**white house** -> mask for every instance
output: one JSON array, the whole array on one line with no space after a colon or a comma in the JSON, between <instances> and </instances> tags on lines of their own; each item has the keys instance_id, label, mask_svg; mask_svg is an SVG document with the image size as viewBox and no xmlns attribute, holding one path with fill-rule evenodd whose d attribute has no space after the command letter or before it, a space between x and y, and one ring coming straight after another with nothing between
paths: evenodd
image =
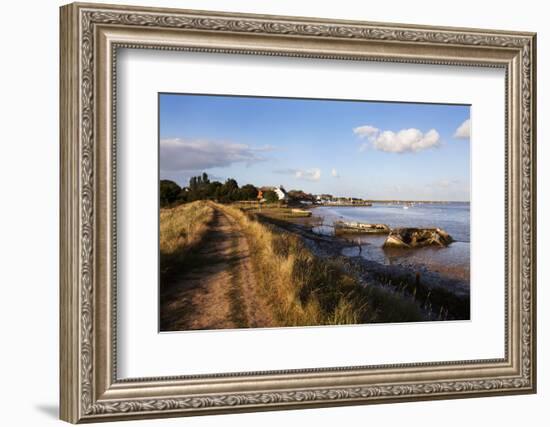
<instances>
[{"instance_id":1,"label":"white house","mask_svg":"<svg viewBox=\"0 0 550 427\"><path fill-rule=\"evenodd\" d=\"M278 186L273 189L273 191L277 194L279 201L287 201L288 199L288 195L286 191L282 186Z\"/></svg>"}]
</instances>

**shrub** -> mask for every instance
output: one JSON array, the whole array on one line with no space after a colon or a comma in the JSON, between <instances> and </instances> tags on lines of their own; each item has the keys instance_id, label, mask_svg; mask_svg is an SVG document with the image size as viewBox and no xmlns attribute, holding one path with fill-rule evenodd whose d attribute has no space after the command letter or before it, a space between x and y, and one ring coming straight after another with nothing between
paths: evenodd
<instances>
[{"instance_id":1,"label":"shrub","mask_svg":"<svg viewBox=\"0 0 550 427\"><path fill-rule=\"evenodd\" d=\"M172 181L168 180L160 180L160 187L159 191L160 197L160 206L164 207L168 206L172 204L177 200L180 193L181 189L178 184Z\"/></svg>"}]
</instances>

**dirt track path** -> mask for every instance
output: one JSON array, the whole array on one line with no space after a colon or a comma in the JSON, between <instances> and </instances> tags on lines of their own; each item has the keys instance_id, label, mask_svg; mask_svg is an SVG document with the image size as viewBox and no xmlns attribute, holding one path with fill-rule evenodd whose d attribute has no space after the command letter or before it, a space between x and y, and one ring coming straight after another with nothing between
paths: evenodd
<instances>
[{"instance_id":1,"label":"dirt track path","mask_svg":"<svg viewBox=\"0 0 550 427\"><path fill-rule=\"evenodd\" d=\"M210 228L197 251L201 261L200 266L183 274L173 282L163 287L161 294L161 331L177 331L194 329L225 329L273 326L270 310L258 294L256 281L250 257L250 249L246 238L235 221L221 210L215 209Z\"/></svg>"}]
</instances>

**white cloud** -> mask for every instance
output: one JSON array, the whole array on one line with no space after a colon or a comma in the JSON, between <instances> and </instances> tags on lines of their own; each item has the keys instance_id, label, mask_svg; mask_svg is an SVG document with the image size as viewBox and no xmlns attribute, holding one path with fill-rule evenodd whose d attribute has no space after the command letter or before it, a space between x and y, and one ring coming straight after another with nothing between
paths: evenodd
<instances>
[{"instance_id":1,"label":"white cloud","mask_svg":"<svg viewBox=\"0 0 550 427\"><path fill-rule=\"evenodd\" d=\"M263 147L252 147L248 145L229 142L202 140L196 140L175 138L173 139L164 139L160 141L160 167L161 171L192 171L228 166L234 163L244 163L248 165L265 160L261 155L262 152L270 151L271 147L267 146Z\"/></svg>"},{"instance_id":2,"label":"white cloud","mask_svg":"<svg viewBox=\"0 0 550 427\"><path fill-rule=\"evenodd\" d=\"M397 153L410 152L416 152L431 148L440 145L440 137L438 132L434 129L424 133L419 130L414 128L400 130L399 132L387 131L382 132L374 138L372 142L375 149L386 152L393 152Z\"/></svg>"},{"instance_id":3,"label":"white cloud","mask_svg":"<svg viewBox=\"0 0 550 427\"><path fill-rule=\"evenodd\" d=\"M334 168L332 168L331 173L332 177L339 178L340 176L336 169Z\"/></svg>"},{"instance_id":4,"label":"white cloud","mask_svg":"<svg viewBox=\"0 0 550 427\"><path fill-rule=\"evenodd\" d=\"M301 169L279 169L272 172L280 174L293 175L297 179L312 181L319 181L321 177L321 171L318 167L305 170Z\"/></svg>"},{"instance_id":5,"label":"white cloud","mask_svg":"<svg viewBox=\"0 0 550 427\"><path fill-rule=\"evenodd\" d=\"M417 152L440 145L440 137L438 132L434 129L429 130L428 132L424 133L419 130L414 128L404 129L396 133L392 131L385 131L380 133L373 142L373 145L376 149L387 152L394 152L398 153L409 152Z\"/></svg>"},{"instance_id":6,"label":"white cloud","mask_svg":"<svg viewBox=\"0 0 550 427\"><path fill-rule=\"evenodd\" d=\"M295 176L296 178L311 181L318 181L321 177L321 170L318 168L311 168L313 169L304 170L300 170L296 171Z\"/></svg>"},{"instance_id":7,"label":"white cloud","mask_svg":"<svg viewBox=\"0 0 550 427\"><path fill-rule=\"evenodd\" d=\"M454 134L454 137L460 139L469 139L470 137L470 131L471 127L470 123L470 119L467 119L457 128Z\"/></svg>"},{"instance_id":8,"label":"white cloud","mask_svg":"<svg viewBox=\"0 0 550 427\"><path fill-rule=\"evenodd\" d=\"M359 137L360 138L370 138L376 136L380 131L379 129L373 126L369 125L362 125L364 126L360 126L353 129L353 133Z\"/></svg>"},{"instance_id":9,"label":"white cloud","mask_svg":"<svg viewBox=\"0 0 550 427\"><path fill-rule=\"evenodd\" d=\"M383 131L371 125L364 125L353 129L353 132L362 139L367 138L369 142L360 145L359 151L364 151L371 147L379 151L399 153L410 152L416 152L435 147L440 146L440 135L434 128L425 133L415 128L404 129L397 132L389 130Z\"/></svg>"}]
</instances>

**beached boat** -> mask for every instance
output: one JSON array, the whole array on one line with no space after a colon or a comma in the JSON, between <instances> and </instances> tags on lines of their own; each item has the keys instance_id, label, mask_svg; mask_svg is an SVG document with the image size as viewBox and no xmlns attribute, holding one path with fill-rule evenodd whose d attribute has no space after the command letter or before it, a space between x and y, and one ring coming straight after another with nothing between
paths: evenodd
<instances>
[{"instance_id":1,"label":"beached boat","mask_svg":"<svg viewBox=\"0 0 550 427\"><path fill-rule=\"evenodd\" d=\"M352 221L345 221L339 220L334 222L335 232L340 233L357 233L380 234L386 234L391 231L389 226L385 224L374 224L364 223Z\"/></svg>"},{"instance_id":2,"label":"beached boat","mask_svg":"<svg viewBox=\"0 0 550 427\"><path fill-rule=\"evenodd\" d=\"M295 208L292 208L291 210L291 214L294 216L299 216L310 217L312 214L312 212L308 210Z\"/></svg>"},{"instance_id":3,"label":"beached boat","mask_svg":"<svg viewBox=\"0 0 550 427\"><path fill-rule=\"evenodd\" d=\"M428 246L435 246L444 247L453 242L453 238L444 230L440 228L427 228L405 227L392 229L382 247L387 248L412 248Z\"/></svg>"}]
</instances>

